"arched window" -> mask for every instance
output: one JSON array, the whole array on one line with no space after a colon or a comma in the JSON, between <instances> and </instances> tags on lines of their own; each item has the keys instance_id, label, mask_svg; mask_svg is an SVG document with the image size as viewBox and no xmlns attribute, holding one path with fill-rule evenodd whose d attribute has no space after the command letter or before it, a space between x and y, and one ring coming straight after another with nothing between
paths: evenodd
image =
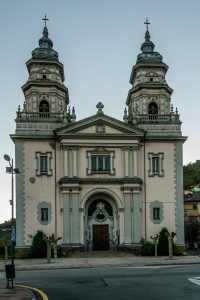
<instances>
[{"instance_id":1,"label":"arched window","mask_svg":"<svg viewBox=\"0 0 200 300\"><path fill-rule=\"evenodd\" d=\"M148 114L149 114L153 115L151 114L156 115L158 114L158 106L155 102L151 102L149 105L148 110Z\"/></svg>"},{"instance_id":2,"label":"arched window","mask_svg":"<svg viewBox=\"0 0 200 300\"><path fill-rule=\"evenodd\" d=\"M46 100L42 100L39 105L39 112L41 117L45 117L48 118L49 116L49 104Z\"/></svg>"}]
</instances>

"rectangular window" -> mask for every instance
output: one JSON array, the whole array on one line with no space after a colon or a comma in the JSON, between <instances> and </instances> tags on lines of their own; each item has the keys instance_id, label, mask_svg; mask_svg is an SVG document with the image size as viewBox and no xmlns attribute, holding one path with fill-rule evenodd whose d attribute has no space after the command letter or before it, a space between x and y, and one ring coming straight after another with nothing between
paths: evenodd
<instances>
[{"instance_id":1,"label":"rectangular window","mask_svg":"<svg viewBox=\"0 0 200 300\"><path fill-rule=\"evenodd\" d=\"M48 221L48 208L41 208L41 221Z\"/></svg>"},{"instance_id":2,"label":"rectangular window","mask_svg":"<svg viewBox=\"0 0 200 300\"><path fill-rule=\"evenodd\" d=\"M148 175L151 176L156 176L163 177L164 175L163 165L164 157L164 153L160 153L161 152L157 153L148 153L149 165Z\"/></svg>"},{"instance_id":3,"label":"rectangular window","mask_svg":"<svg viewBox=\"0 0 200 300\"><path fill-rule=\"evenodd\" d=\"M35 153L36 163L36 176L52 176L51 162L52 158L52 153L50 152L37 152Z\"/></svg>"},{"instance_id":4,"label":"rectangular window","mask_svg":"<svg viewBox=\"0 0 200 300\"><path fill-rule=\"evenodd\" d=\"M158 208L153 208L153 220L160 220L160 208L156 207Z\"/></svg>"},{"instance_id":5,"label":"rectangular window","mask_svg":"<svg viewBox=\"0 0 200 300\"><path fill-rule=\"evenodd\" d=\"M160 161L159 156L154 156L156 157L152 157L152 171L155 175L155 173L159 173L160 168L159 159Z\"/></svg>"},{"instance_id":6,"label":"rectangular window","mask_svg":"<svg viewBox=\"0 0 200 300\"><path fill-rule=\"evenodd\" d=\"M48 156L46 155L41 155L40 158L40 173L47 173L48 171Z\"/></svg>"},{"instance_id":7,"label":"rectangular window","mask_svg":"<svg viewBox=\"0 0 200 300\"><path fill-rule=\"evenodd\" d=\"M95 155L92 155L91 158L91 170L94 171L110 171L110 155L102 156L104 155L99 156Z\"/></svg>"}]
</instances>

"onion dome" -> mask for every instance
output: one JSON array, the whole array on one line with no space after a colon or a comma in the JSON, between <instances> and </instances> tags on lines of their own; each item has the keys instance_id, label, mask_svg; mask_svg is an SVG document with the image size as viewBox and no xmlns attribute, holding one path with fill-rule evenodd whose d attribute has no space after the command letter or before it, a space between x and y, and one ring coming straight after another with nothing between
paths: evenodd
<instances>
[{"instance_id":1,"label":"onion dome","mask_svg":"<svg viewBox=\"0 0 200 300\"><path fill-rule=\"evenodd\" d=\"M140 53L137 57L137 59L136 64L141 63L161 63L163 58L161 54L157 52L154 51L154 47L155 47L154 43L150 40L150 34L148 30L147 30L145 34L145 40L143 44L141 45L141 49L142 53Z\"/></svg>"},{"instance_id":2,"label":"onion dome","mask_svg":"<svg viewBox=\"0 0 200 300\"><path fill-rule=\"evenodd\" d=\"M52 40L48 37L48 30L46 26L45 26L43 30L43 35L39 40L39 47L32 51L32 57L34 58L51 59L58 60L58 53L53 48L53 44Z\"/></svg>"}]
</instances>

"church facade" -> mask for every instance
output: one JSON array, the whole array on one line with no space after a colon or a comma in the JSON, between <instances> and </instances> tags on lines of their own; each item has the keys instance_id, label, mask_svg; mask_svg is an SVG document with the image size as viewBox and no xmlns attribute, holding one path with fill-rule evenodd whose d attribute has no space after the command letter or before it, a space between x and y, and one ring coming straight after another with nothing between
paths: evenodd
<instances>
[{"instance_id":1,"label":"church facade","mask_svg":"<svg viewBox=\"0 0 200 300\"><path fill-rule=\"evenodd\" d=\"M77 121L74 108L70 109L69 104L68 90L64 83L64 68L58 57L58 53L53 48L53 42L49 37L48 30L45 23L43 34L39 41L39 46L32 52L32 56L26 63L29 75L27 81L22 87L25 99L22 109L18 108L16 120L16 131L11 137L15 144L16 167L21 171L16 178L16 246L20 248L29 247L32 242L32 238L39 229L47 235L55 234L56 237L61 237L60 243L63 247L82 248L86 250L110 250L122 247L133 247L139 245L142 238L147 239L158 234L163 227L176 233L175 243L180 246L184 246L183 175L182 160L182 144L186 139L181 132L181 123L177 109L174 111L171 101L171 95L173 91L168 85L165 78L168 67L159 53L154 51L154 46L147 28L141 50L133 67L130 79L131 87L129 91L124 112L123 121L116 119L112 116L105 115L103 110L104 106L101 102L95 104L97 109L96 114Z\"/></svg>"}]
</instances>

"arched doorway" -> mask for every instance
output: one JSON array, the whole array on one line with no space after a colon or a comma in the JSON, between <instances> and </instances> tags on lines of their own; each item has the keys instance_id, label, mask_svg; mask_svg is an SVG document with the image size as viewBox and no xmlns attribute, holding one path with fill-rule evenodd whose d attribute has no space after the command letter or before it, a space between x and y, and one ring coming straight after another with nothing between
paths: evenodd
<instances>
[{"instance_id":1,"label":"arched doorway","mask_svg":"<svg viewBox=\"0 0 200 300\"><path fill-rule=\"evenodd\" d=\"M101 192L90 197L87 202L85 208L85 240L86 250L92 251L105 251L112 250L116 249L119 243L119 220L117 207L114 199L110 196Z\"/></svg>"}]
</instances>

